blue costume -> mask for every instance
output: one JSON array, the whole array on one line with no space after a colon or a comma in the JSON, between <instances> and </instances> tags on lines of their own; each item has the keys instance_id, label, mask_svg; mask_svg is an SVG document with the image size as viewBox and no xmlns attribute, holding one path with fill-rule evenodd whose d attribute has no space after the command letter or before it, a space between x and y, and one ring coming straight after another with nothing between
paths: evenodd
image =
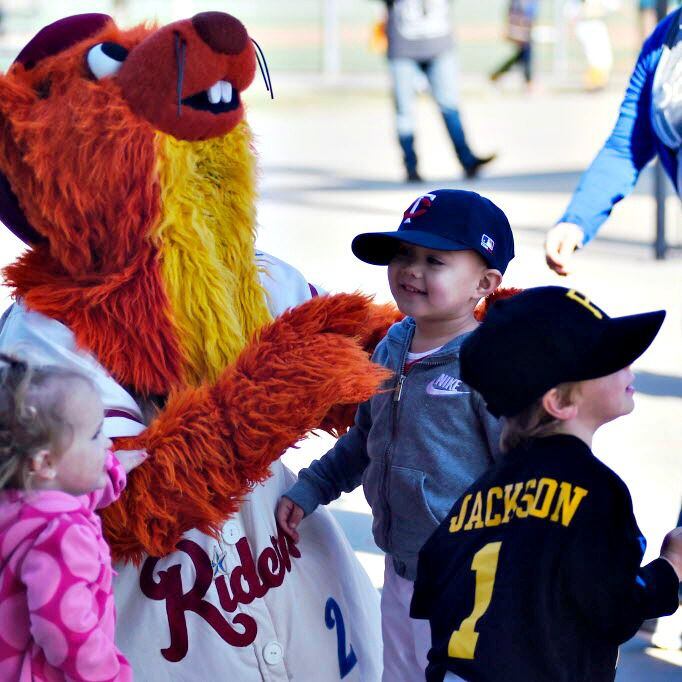
<instances>
[{"instance_id":1,"label":"blue costume","mask_svg":"<svg viewBox=\"0 0 682 682\"><path fill-rule=\"evenodd\" d=\"M663 20L645 42L625 93L618 118L611 134L589 168L583 175L568 207L560 221L576 224L583 230L585 244L593 238L616 204L633 190L642 169L657 155L679 195L682 189L680 153L680 140L682 136L681 103L668 95L675 87L675 73L680 67L678 63L682 56L682 31L680 25L682 10L678 9Z\"/></svg>"}]
</instances>

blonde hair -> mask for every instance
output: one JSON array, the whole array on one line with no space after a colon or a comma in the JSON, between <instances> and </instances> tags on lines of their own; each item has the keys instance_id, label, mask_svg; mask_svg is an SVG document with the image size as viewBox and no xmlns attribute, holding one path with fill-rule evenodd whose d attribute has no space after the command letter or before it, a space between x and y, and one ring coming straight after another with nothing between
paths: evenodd
<instances>
[{"instance_id":1,"label":"blonde hair","mask_svg":"<svg viewBox=\"0 0 682 682\"><path fill-rule=\"evenodd\" d=\"M70 426L66 421L63 414L64 399L73 381L84 381L94 389L94 385L88 377L75 371L53 366L31 367L27 362L0 352L0 489L7 487L29 487L31 457L42 449L47 449L58 456L66 448Z\"/></svg>"},{"instance_id":2,"label":"blonde hair","mask_svg":"<svg viewBox=\"0 0 682 682\"><path fill-rule=\"evenodd\" d=\"M534 439L547 436L557 432L557 427L561 424L560 420L548 413L543 406L541 397L519 413L511 417L505 417L500 442L501 451L506 452L515 448L527 446ZM555 387L557 391L560 402L564 405L570 404L573 398L579 390L580 382L566 382Z\"/></svg>"}]
</instances>

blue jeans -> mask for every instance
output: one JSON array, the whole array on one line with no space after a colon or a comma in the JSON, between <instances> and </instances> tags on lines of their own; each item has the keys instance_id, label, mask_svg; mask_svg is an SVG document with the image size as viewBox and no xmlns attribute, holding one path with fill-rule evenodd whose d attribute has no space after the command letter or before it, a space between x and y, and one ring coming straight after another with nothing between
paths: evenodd
<instances>
[{"instance_id":1,"label":"blue jeans","mask_svg":"<svg viewBox=\"0 0 682 682\"><path fill-rule=\"evenodd\" d=\"M415 112L417 95L415 86L420 71L427 77L431 93L441 113L461 164L466 168L472 165L476 160L467 143L458 109L458 69L454 50L448 50L433 58L423 62L405 58L389 59L389 68L391 76L396 117L396 125L399 139L405 158L407 171L412 167L416 168L416 157L413 146L415 125Z\"/></svg>"}]
</instances>

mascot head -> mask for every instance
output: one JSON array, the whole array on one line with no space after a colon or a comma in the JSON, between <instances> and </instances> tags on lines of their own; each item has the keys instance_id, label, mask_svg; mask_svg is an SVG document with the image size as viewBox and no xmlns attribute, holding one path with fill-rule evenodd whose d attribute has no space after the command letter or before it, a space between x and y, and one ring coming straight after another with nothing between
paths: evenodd
<instances>
[{"instance_id":1,"label":"mascot head","mask_svg":"<svg viewBox=\"0 0 682 682\"><path fill-rule=\"evenodd\" d=\"M121 31L106 14L85 14L65 18L42 29L21 52L7 74L0 76L0 219L32 248L5 272L6 280L29 307L64 322L73 330L79 343L95 354L116 379L142 395L167 394L174 386L211 380L237 355L250 335L268 319L254 257L255 221L255 161L241 95L253 80L256 64L254 45L242 23L221 12L207 12L160 28L143 26Z\"/></svg>"}]
</instances>

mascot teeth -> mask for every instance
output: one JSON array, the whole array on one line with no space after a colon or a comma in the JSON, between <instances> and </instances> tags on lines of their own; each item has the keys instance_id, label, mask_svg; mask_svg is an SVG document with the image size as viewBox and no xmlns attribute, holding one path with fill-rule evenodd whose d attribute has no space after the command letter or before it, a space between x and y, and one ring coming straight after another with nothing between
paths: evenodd
<instances>
[{"instance_id":1,"label":"mascot teeth","mask_svg":"<svg viewBox=\"0 0 682 682\"><path fill-rule=\"evenodd\" d=\"M207 95L208 99L211 104L216 104L221 101L224 103L230 103L232 99L232 86L229 82L220 80L211 86L207 91Z\"/></svg>"},{"instance_id":2,"label":"mascot teeth","mask_svg":"<svg viewBox=\"0 0 682 682\"><path fill-rule=\"evenodd\" d=\"M220 81L218 81L208 89L207 94L210 104L216 104L220 101L221 97L221 90Z\"/></svg>"},{"instance_id":3,"label":"mascot teeth","mask_svg":"<svg viewBox=\"0 0 682 682\"><path fill-rule=\"evenodd\" d=\"M219 81L221 90L221 100L225 103L229 103L232 98L232 86L229 82L225 81Z\"/></svg>"}]
</instances>

